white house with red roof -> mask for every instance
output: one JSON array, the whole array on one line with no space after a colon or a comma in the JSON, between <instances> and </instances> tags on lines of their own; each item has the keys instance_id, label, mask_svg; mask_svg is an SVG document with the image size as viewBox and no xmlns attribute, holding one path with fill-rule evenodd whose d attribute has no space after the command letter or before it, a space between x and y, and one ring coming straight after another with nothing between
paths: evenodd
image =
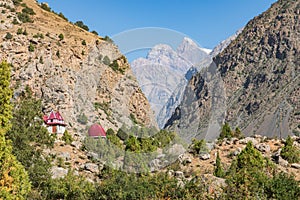
<instances>
[{"instance_id":1,"label":"white house with red roof","mask_svg":"<svg viewBox=\"0 0 300 200\"><path fill-rule=\"evenodd\" d=\"M63 118L59 112L56 112L56 113L52 110L51 110L50 114L43 117L44 124L46 127L49 133L57 133L62 134L64 133L66 129L66 125Z\"/></svg>"}]
</instances>

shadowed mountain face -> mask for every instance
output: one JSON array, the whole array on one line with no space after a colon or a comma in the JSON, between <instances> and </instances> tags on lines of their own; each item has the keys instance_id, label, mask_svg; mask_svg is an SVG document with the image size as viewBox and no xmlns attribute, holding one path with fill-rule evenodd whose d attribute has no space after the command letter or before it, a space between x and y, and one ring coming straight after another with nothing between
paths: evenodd
<instances>
[{"instance_id":1,"label":"shadowed mountain face","mask_svg":"<svg viewBox=\"0 0 300 200\"><path fill-rule=\"evenodd\" d=\"M214 63L207 69L193 77L185 90L184 98L182 102L168 122L165 126L189 137L195 136L212 140L218 136L218 128L222 122L227 121L233 126L239 126L245 135L259 134L274 137L284 137L291 134L300 132L300 86L300 53L300 1L278 1L268 10L248 23L239 36L223 51L214 58ZM214 73L207 73L207 71L215 71Z\"/></svg>"},{"instance_id":2,"label":"shadowed mountain face","mask_svg":"<svg viewBox=\"0 0 300 200\"><path fill-rule=\"evenodd\" d=\"M139 84L150 103L155 113L157 121L160 127L162 128L167 118L167 111L172 113L175 107L173 106L165 107L170 98L175 92L176 96L172 98L175 98L177 102L181 98L183 91L189 79L197 70L197 68L203 67L198 64L209 57L207 49L203 49L197 46L197 44L188 38L184 38L182 42L178 47L176 51L169 46L163 44L157 45L151 49L146 58L141 58L134 60L131 64L132 69L138 80ZM195 71L191 71L189 76L186 75L191 68L195 68Z\"/></svg>"}]
</instances>

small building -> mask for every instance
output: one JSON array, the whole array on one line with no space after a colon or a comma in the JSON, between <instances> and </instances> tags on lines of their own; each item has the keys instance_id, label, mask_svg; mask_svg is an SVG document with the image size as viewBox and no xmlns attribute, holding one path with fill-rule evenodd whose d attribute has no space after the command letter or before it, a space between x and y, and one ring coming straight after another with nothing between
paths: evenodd
<instances>
[{"instance_id":1,"label":"small building","mask_svg":"<svg viewBox=\"0 0 300 200\"><path fill-rule=\"evenodd\" d=\"M102 126L98 124L94 124L89 128L88 133L88 135L91 137L97 138L101 137L102 138L106 138L106 133Z\"/></svg>"},{"instance_id":2,"label":"small building","mask_svg":"<svg viewBox=\"0 0 300 200\"><path fill-rule=\"evenodd\" d=\"M49 133L54 133L63 134L65 132L66 128L66 123L65 125L64 120L60 113L58 112L55 113L52 109L50 113L50 114L43 117L44 124L46 127Z\"/></svg>"}]
</instances>

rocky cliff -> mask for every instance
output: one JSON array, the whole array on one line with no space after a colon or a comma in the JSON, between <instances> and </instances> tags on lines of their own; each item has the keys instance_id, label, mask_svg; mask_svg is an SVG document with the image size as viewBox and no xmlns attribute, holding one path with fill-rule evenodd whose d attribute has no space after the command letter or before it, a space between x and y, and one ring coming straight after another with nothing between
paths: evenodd
<instances>
[{"instance_id":1,"label":"rocky cliff","mask_svg":"<svg viewBox=\"0 0 300 200\"><path fill-rule=\"evenodd\" d=\"M226 49L214 58L214 63L207 69L190 80L185 92L185 98L168 122L166 126L190 137L196 136L212 140L218 136L220 124L227 120L231 125L240 127L245 135L259 134L271 137L284 137L290 134L299 134L300 128L299 108L300 102L300 80L299 76L300 72L299 63L300 59L299 54L300 45L299 41L300 37L300 24L299 20L300 6L299 1L288 0L290 1L279 1L275 3L265 12L249 22L238 37L230 43Z\"/></svg>"},{"instance_id":2,"label":"rocky cliff","mask_svg":"<svg viewBox=\"0 0 300 200\"><path fill-rule=\"evenodd\" d=\"M206 59L209 59L208 50L201 48L193 41L189 38L184 38L183 40L176 50L173 50L170 46L162 44L157 45L151 49L146 58L139 58L133 61L131 65L134 73L135 74L142 89L150 103L153 110L154 110L159 127L163 128L164 124L178 104L175 102L180 102L185 87L191 76L186 74L194 73L203 66L201 62ZM196 70L190 70L191 68Z\"/></svg>"},{"instance_id":3,"label":"rocky cliff","mask_svg":"<svg viewBox=\"0 0 300 200\"><path fill-rule=\"evenodd\" d=\"M23 0L22 5L18 1L2 0L0 2L2 12L1 16L0 33L1 48L0 59L12 63L13 67L12 77L15 99L26 85L30 86L36 96L43 101L43 111L47 114L52 109L60 111L68 125L68 129L80 136L85 135L89 126L93 123L101 123L105 129L111 128L118 129L124 124L131 125L135 122L149 126L157 126L149 104L146 98L139 87L126 59L114 44L96 35L79 28L58 15L41 8L34 0Z\"/></svg>"}]
</instances>

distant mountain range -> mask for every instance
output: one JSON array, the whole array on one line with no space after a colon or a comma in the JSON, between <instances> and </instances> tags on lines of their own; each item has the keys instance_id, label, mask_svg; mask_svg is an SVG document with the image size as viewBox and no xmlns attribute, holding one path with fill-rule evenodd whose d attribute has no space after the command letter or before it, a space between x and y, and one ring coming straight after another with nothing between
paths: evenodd
<instances>
[{"instance_id":1,"label":"distant mountain range","mask_svg":"<svg viewBox=\"0 0 300 200\"><path fill-rule=\"evenodd\" d=\"M155 113L156 118L160 127L163 127L164 123L172 111L173 106L167 106L168 102L180 101L182 92L186 85L189 79L197 70L201 68L201 61L210 57L209 54L212 50L201 48L193 41L189 38L185 37L176 50L174 50L169 45L161 44L154 46L149 52L146 58L138 58L131 63L131 67L138 81L141 88ZM197 69L192 71L191 69ZM175 91L175 97L173 96Z\"/></svg>"}]
</instances>

